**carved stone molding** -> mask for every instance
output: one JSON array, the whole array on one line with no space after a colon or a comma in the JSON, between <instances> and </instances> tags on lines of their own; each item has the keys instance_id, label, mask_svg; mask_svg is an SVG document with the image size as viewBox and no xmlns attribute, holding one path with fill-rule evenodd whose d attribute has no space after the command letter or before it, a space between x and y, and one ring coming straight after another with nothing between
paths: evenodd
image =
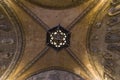
<instances>
[{"instance_id":1,"label":"carved stone molding","mask_svg":"<svg viewBox=\"0 0 120 80\"><path fill-rule=\"evenodd\" d=\"M22 54L23 43L23 39L22 34L23 32L20 24L17 18L11 9L2 1L0 1L0 80L5 80L5 79L11 72L15 67L18 60L20 57L21 52Z\"/></svg>"},{"instance_id":2,"label":"carved stone molding","mask_svg":"<svg viewBox=\"0 0 120 80\"><path fill-rule=\"evenodd\" d=\"M85 80L81 78L81 77L69 72L65 71L55 70L50 70L52 71L41 72L43 73L38 73L26 79L27 80Z\"/></svg>"},{"instance_id":3,"label":"carved stone molding","mask_svg":"<svg viewBox=\"0 0 120 80\"><path fill-rule=\"evenodd\" d=\"M79 5L84 3L88 1L89 0L59 0L61 1L55 0L50 1L48 0L43 0L45 1L37 0L26 0L28 1L42 7L50 9L62 9L71 8Z\"/></svg>"},{"instance_id":4,"label":"carved stone molding","mask_svg":"<svg viewBox=\"0 0 120 80\"><path fill-rule=\"evenodd\" d=\"M91 32L90 36L89 45L91 53L92 57L93 55L93 60L97 60L97 62L93 63L97 66L99 66L97 64L101 65L103 70L104 79L113 80L119 80L120 78L119 76L120 72L120 61L119 63L120 57L120 26L119 28L120 24L120 18L119 20L120 15L119 10L120 8L118 6L120 5L118 4L114 5L111 5L110 8L106 9L107 10L101 13L99 13L100 16L104 16L100 18L99 17L95 19L97 20L95 22L92 26L91 29L90 33ZM99 28L96 27L99 25ZM105 15L101 14L104 13ZM96 67L98 68L100 67L98 67Z\"/></svg>"}]
</instances>

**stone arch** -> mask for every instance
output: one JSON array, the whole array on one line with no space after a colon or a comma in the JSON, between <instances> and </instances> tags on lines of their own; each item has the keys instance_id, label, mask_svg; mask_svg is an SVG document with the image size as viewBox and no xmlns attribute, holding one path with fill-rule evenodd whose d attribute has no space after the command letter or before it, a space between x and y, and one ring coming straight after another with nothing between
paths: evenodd
<instances>
[{"instance_id":1,"label":"stone arch","mask_svg":"<svg viewBox=\"0 0 120 80\"><path fill-rule=\"evenodd\" d=\"M46 71L40 72L31 76L26 79L27 80L85 80L83 78L71 72L62 70L48 70Z\"/></svg>"}]
</instances>

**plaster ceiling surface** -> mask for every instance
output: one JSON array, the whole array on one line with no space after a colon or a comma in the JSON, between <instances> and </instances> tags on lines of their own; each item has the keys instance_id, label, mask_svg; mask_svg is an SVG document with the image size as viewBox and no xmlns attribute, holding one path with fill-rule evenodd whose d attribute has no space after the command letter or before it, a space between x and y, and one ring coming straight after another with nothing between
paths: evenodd
<instances>
[{"instance_id":1,"label":"plaster ceiling surface","mask_svg":"<svg viewBox=\"0 0 120 80\"><path fill-rule=\"evenodd\" d=\"M120 78L120 20L120 4L119 0L61 0L59 1L55 0L49 1L51 0L2 0L0 3L0 80L119 80Z\"/></svg>"}]
</instances>

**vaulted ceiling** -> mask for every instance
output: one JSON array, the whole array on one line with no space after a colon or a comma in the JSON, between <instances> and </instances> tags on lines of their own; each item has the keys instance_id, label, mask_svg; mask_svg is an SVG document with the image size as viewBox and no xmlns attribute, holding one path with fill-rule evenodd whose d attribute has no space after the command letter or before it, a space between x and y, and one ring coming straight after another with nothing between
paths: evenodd
<instances>
[{"instance_id":1,"label":"vaulted ceiling","mask_svg":"<svg viewBox=\"0 0 120 80\"><path fill-rule=\"evenodd\" d=\"M120 78L120 0L59 0L61 1L55 0L1 0L0 3L0 80L119 80Z\"/></svg>"}]
</instances>

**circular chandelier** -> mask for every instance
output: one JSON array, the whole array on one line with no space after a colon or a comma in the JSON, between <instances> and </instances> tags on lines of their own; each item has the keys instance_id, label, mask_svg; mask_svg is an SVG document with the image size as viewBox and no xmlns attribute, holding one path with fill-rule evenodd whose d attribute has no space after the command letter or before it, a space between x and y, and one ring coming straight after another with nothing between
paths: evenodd
<instances>
[{"instance_id":1,"label":"circular chandelier","mask_svg":"<svg viewBox=\"0 0 120 80\"><path fill-rule=\"evenodd\" d=\"M63 27L59 25L55 27L49 30L48 29L47 36L47 44L52 47L56 50L60 50L61 49L69 46L70 44L70 32L63 28Z\"/></svg>"}]
</instances>

